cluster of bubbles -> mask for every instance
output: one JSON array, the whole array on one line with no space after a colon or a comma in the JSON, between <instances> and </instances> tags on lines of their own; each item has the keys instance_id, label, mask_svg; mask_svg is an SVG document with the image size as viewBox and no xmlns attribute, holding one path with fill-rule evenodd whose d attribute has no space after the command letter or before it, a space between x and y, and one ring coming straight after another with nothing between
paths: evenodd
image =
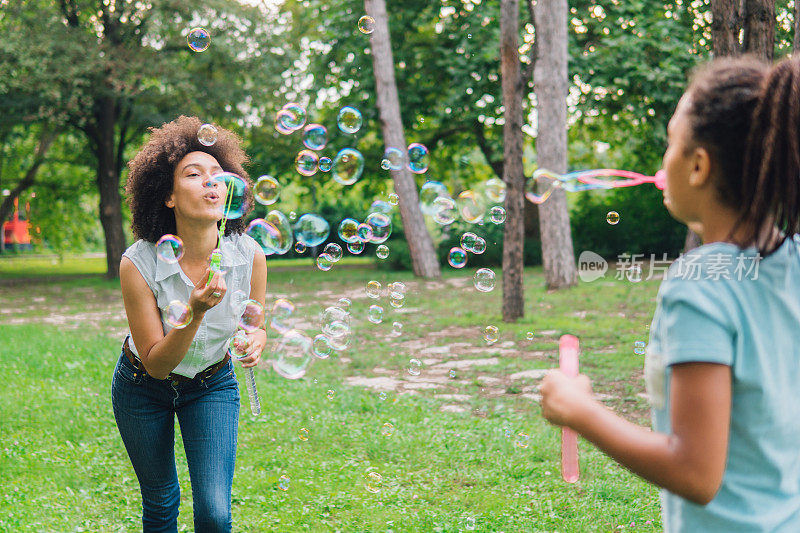
<instances>
[{"instance_id":1,"label":"cluster of bubbles","mask_svg":"<svg viewBox=\"0 0 800 533\"><path fill-rule=\"evenodd\" d=\"M420 208L423 214L431 217L438 224L444 226L453 223L459 216L466 222L472 224L482 224L489 205L503 203L506 193L505 182L493 177L482 184L482 194L473 190L465 190L453 199L446 185L438 181L429 180L420 188ZM492 223L501 224L505 222L506 214L505 209L499 205L494 205L489 210L489 219Z\"/></svg>"}]
</instances>

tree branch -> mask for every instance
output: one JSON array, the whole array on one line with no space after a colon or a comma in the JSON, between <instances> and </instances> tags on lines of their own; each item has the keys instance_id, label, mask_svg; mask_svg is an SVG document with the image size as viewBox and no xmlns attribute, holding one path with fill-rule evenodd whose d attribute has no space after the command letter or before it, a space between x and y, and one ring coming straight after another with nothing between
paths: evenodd
<instances>
[{"instance_id":1,"label":"tree branch","mask_svg":"<svg viewBox=\"0 0 800 533\"><path fill-rule=\"evenodd\" d=\"M462 124L443 130L437 132L429 138L423 143L426 147L432 148L440 141L452 135L463 132L469 131L469 126L465 124Z\"/></svg>"},{"instance_id":2,"label":"tree branch","mask_svg":"<svg viewBox=\"0 0 800 533\"><path fill-rule=\"evenodd\" d=\"M52 143L60 132L58 128L51 128L49 125L45 124L40 135L33 162L23 178L17 184L11 191L10 195L4 198L0 206L0 221L6 220L13 209L14 200L23 192L34 184L37 173L40 167L45 160L45 156Z\"/></svg>"},{"instance_id":3,"label":"tree branch","mask_svg":"<svg viewBox=\"0 0 800 533\"><path fill-rule=\"evenodd\" d=\"M487 162L499 179L503 180L503 172L504 164L502 160L498 161L494 160L491 147L488 144L485 134L483 124L476 121L473 127L473 131L475 134L477 142Z\"/></svg>"}]
</instances>

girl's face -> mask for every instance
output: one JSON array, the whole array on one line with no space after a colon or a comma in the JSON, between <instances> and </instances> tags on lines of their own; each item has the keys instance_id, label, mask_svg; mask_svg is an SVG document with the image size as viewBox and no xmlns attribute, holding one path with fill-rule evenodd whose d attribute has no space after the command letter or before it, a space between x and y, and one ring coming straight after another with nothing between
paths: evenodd
<instances>
[{"instance_id":1,"label":"girl's face","mask_svg":"<svg viewBox=\"0 0 800 533\"><path fill-rule=\"evenodd\" d=\"M207 222L215 222L221 219L223 199L218 187L208 187L203 185L213 176L224 171L214 157L204 152L195 151L189 153L176 164L173 177L173 190L165 202L166 206L173 209L177 219Z\"/></svg>"}]
</instances>

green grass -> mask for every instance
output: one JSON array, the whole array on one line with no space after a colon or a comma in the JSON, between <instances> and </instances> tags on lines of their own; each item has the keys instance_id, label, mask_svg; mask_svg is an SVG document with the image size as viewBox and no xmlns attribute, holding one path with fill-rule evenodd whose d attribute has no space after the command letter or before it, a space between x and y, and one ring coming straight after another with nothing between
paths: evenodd
<instances>
[{"instance_id":1,"label":"green grass","mask_svg":"<svg viewBox=\"0 0 800 533\"><path fill-rule=\"evenodd\" d=\"M544 290L541 268L525 271L526 318L514 324L501 323L501 278L491 293L480 293L471 287L472 270L447 270L440 282L420 282L409 274L347 268L324 273L303 267L295 271L274 271L269 275L268 300L287 295L297 304L297 318L314 325L319 312L345 295L352 297L353 339L347 350L326 360L316 360L302 380L285 380L268 368L256 370L263 415L251 416L241 368L236 365L243 399L233 496L234 531L463 531L475 520L475 531L610 531L635 522L637 531L661 530L657 489L629 473L586 442L580 441L581 481L571 486L560 479L560 432L542 419L537 403L523 394L535 391L536 379L508 380L516 371L555 366L559 335L572 332L582 340L581 366L608 404L639 423L647 424L647 406L640 396L642 357L632 354L633 341L645 340L659 282L600 281L553 293ZM110 401L110 381L125 329L117 282L85 277L54 283L44 279L0 288L0 379L7 385L0 390L0 531L140 531L140 498L137 481L115 426ZM448 362L497 357L497 364L460 369L437 388L408 393L408 358L443 359L425 348L453 346ZM367 280L402 281L410 287L401 310L390 307L385 292L378 301L360 297ZM181 530L192 531L191 490L180 438L175 444L182 490ZM375 390L346 384L348 379L380 375L396 378L400 384L383 399ZM372 470L381 474L383 482L377 495L365 490L365 475ZM364 319L371 304L384 306L384 322L376 325ZM500 341L488 347L481 335L489 323L499 327ZM404 324L401 337L389 336L393 320ZM514 445L520 431L530 435L527 448ZM291 478L288 492L277 489L280 475ZM381 427L389 421L395 428L392 436L382 436ZM297 438L301 427L310 430L307 442ZM433 364L424 364L422 378L433 371Z\"/></svg>"}]
</instances>

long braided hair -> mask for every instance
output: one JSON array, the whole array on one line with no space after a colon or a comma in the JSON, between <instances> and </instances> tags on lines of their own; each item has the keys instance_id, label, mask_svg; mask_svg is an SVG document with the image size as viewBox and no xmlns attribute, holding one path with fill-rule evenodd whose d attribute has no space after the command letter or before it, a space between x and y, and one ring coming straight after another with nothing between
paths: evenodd
<instances>
[{"instance_id":1,"label":"long braided hair","mask_svg":"<svg viewBox=\"0 0 800 533\"><path fill-rule=\"evenodd\" d=\"M729 239L740 226L746 228L746 241L754 244L763 257L777 250L783 240L769 247L772 226L777 226L784 234L784 239L800 232L800 58L788 58L771 67L767 64L748 56L734 58L719 58L700 68L693 76L688 91L691 95L690 120L694 141L708 149L717 171L714 175L719 201L741 213L729 235Z\"/></svg>"}]
</instances>

